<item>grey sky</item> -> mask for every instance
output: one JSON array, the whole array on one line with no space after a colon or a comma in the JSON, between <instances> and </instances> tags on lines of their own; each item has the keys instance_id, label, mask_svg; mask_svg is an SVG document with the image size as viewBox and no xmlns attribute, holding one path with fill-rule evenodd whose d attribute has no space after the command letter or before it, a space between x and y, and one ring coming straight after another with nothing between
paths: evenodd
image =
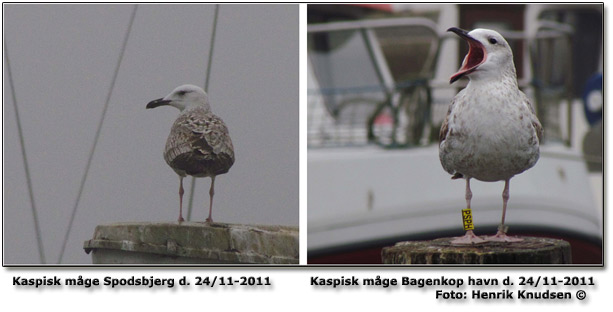
<instances>
[{"instance_id":1,"label":"grey sky","mask_svg":"<svg viewBox=\"0 0 613 312\"><path fill-rule=\"evenodd\" d=\"M47 261L54 264L57 259L117 60L133 5L24 5L4 5L4 38L8 49ZM117 222L144 221L175 221L178 213L178 177L163 160L162 151L171 125L179 111L171 107L144 110L150 100L163 97L179 85L189 83L204 86L214 9L214 5L196 5L139 5L119 73L64 257L63 263L92 263L82 248L83 241L91 238L96 225ZM229 128L235 148L236 161L230 172L216 179L214 217L217 222L298 225L298 5L221 5L210 82L208 91L213 112L223 118ZM5 66L4 75L4 173L4 264L39 263L38 253L14 111ZM208 191L210 179L197 179L192 220L203 221L208 213Z\"/></svg>"}]
</instances>

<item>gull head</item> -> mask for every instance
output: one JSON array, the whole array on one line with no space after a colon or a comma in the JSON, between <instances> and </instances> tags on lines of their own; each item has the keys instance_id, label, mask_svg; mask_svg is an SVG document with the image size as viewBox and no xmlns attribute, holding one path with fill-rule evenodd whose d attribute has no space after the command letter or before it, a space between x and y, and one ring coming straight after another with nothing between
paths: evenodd
<instances>
[{"instance_id":1,"label":"gull head","mask_svg":"<svg viewBox=\"0 0 613 312\"><path fill-rule=\"evenodd\" d=\"M512 51L509 45L502 35L493 30L485 29L475 29L469 32L456 27L448 28L448 31L453 32L465 40L466 40L469 46L469 51L463 60L462 67L450 79L450 84L464 76L468 76L471 80L490 79L498 79L509 75L516 80L515 67L513 61Z\"/></svg>"},{"instance_id":2,"label":"gull head","mask_svg":"<svg viewBox=\"0 0 613 312\"><path fill-rule=\"evenodd\" d=\"M154 108L165 105L173 106L182 111L187 108L200 107L204 107L207 111L211 110L209 105L208 96L204 90L198 86L186 84L176 88L169 94L166 97L154 100L147 104L146 108Z\"/></svg>"}]
</instances>

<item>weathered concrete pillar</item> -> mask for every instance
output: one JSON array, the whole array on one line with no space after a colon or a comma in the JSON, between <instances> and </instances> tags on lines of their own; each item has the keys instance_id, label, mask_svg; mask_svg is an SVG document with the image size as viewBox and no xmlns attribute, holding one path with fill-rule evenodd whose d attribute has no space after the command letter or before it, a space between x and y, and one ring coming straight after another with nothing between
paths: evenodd
<instances>
[{"instance_id":1,"label":"weathered concrete pillar","mask_svg":"<svg viewBox=\"0 0 613 312\"><path fill-rule=\"evenodd\" d=\"M383 248L382 253L382 260L384 264L571 264L571 251L570 244L564 240L538 237L522 237L524 241L511 243L489 242L483 244L460 246L450 244L451 238L443 238L427 241L415 241L399 242L395 246Z\"/></svg>"},{"instance_id":2,"label":"weathered concrete pillar","mask_svg":"<svg viewBox=\"0 0 613 312\"><path fill-rule=\"evenodd\" d=\"M100 225L96 227L93 239L84 242L85 252L92 254L92 263L99 264L213 264L225 263L246 264L298 264L299 259L298 234L298 227L255 225L247 225L216 223L208 224L200 222L166 223L120 223L105 225Z\"/></svg>"}]
</instances>

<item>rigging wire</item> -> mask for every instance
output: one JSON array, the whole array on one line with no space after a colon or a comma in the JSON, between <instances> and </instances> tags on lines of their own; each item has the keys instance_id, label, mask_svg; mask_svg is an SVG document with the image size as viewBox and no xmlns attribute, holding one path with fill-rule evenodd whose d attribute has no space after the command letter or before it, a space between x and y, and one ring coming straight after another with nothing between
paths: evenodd
<instances>
[{"instance_id":1,"label":"rigging wire","mask_svg":"<svg viewBox=\"0 0 613 312\"><path fill-rule=\"evenodd\" d=\"M5 39L3 43L4 47L4 53L6 65L8 80L9 82L14 109L22 155L23 160L27 186L30 200L37 242L39 255L40 260L42 264L46 263L38 215L35 203L31 178L26 153L25 142L17 103L16 96L9 58L7 44Z\"/></svg>"},{"instance_id":2,"label":"rigging wire","mask_svg":"<svg viewBox=\"0 0 613 312\"><path fill-rule=\"evenodd\" d=\"M57 263L60 264L62 260L72 226L81 197L94 154L100 135L102 127L111 97L122 61L135 16L138 8L138 4L135 4L131 14L128 26L122 45L118 59L107 95L101 117L99 121L95 136L81 181L77 196L71 215L67 230L63 242Z\"/></svg>"},{"instance_id":3,"label":"rigging wire","mask_svg":"<svg viewBox=\"0 0 613 312\"><path fill-rule=\"evenodd\" d=\"M206 75L204 89L208 94L208 88L210 79L211 67L213 55L213 51L216 32L217 24L219 9L220 4L216 4L214 13L212 33L211 35L209 53L208 58L208 62L206 71ZM187 220L189 221L191 220L191 216L195 186L195 181L196 183L195 177L192 176L191 180L190 193L188 204Z\"/></svg>"}]
</instances>

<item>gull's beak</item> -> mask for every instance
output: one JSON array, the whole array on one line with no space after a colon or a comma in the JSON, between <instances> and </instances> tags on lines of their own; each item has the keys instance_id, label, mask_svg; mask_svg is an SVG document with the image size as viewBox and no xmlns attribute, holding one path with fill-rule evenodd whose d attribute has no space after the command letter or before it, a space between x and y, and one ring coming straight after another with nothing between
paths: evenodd
<instances>
[{"instance_id":1,"label":"gull's beak","mask_svg":"<svg viewBox=\"0 0 613 312\"><path fill-rule=\"evenodd\" d=\"M154 108L159 107L157 106L169 105L171 101L169 100L164 100L164 98L160 98L152 101L148 103L146 107L147 109Z\"/></svg>"},{"instance_id":2,"label":"gull's beak","mask_svg":"<svg viewBox=\"0 0 613 312\"><path fill-rule=\"evenodd\" d=\"M453 75L450 79L450 83L452 83L464 76L471 73L476 70L478 66L484 63L487 57L487 52L485 48L481 42L469 35L470 34L466 31L456 27L450 27L447 31L453 32L462 38L466 40L469 45L469 51L465 58L459 71Z\"/></svg>"}]
</instances>

